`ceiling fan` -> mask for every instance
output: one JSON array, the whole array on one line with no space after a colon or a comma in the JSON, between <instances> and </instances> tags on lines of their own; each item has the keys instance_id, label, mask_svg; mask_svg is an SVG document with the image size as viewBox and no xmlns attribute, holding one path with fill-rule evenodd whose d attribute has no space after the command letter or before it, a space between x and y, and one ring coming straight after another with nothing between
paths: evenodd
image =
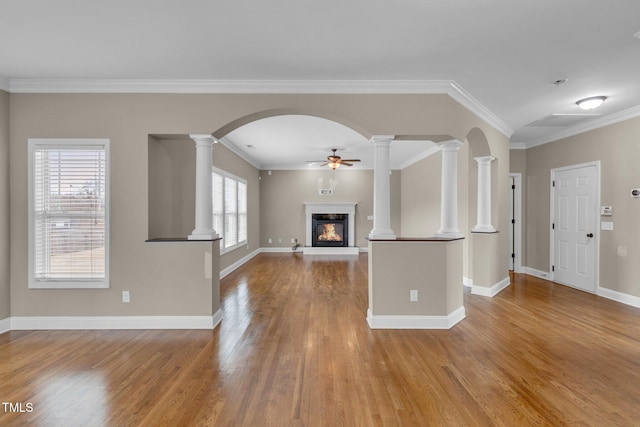
<instances>
[{"instance_id":1,"label":"ceiling fan","mask_svg":"<svg viewBox=\"0 0 640 427\"><path fill-rule=\"evenodd\" d=\"M307 163L313 164L316 163L323 163L319 166L324 166L328 165L331 169L335 170L342 165L347 166L353 166L353 162L360 162L360 159L343 159L336 154L337 148L331 148L333 154L328 156L326 161L308 161Z\"/></svg>"}]
</instances>

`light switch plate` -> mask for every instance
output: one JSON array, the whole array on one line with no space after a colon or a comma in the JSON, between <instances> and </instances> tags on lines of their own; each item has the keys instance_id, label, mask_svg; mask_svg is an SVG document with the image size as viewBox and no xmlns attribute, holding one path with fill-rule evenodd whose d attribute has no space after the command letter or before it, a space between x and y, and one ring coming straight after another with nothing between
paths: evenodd
<instances>
[{"instance_id":1,"label":"light switch plate","mask_svg":"<svg viewBox=\"0 0 640 427\"><path fill-rule=\"evenodd\" d=\"M609 231L614 229L614 225L613 222L607 222L603 221L602 223L601 221L601 230L607 230Z\"/></svg>"}]
</instances>

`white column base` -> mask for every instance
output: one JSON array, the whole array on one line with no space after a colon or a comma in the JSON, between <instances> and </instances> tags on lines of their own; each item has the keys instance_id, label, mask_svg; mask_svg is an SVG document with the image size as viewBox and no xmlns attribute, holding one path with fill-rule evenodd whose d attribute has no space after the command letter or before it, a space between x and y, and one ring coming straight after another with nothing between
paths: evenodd
<instances>
[{"instance_id":1,"label":"white column base","mask_svg":"<svg viewBox=\"0 0 640 427\"><path fill-rule=\"evenodd\" d=\"M472 230L472 232L488 233L492 233L498 231L491 225L476 225Z\"/></svg>"},{"instance_id":2,"label":"white column base","mask_svg":"<svg viewBox=\"0 0 640 427\"><path fill-rule=\"evenodd\" d=\"M396 240L397 236L394 234L392 230L390 230L386 232L382 231L372 230L369 235L368 238L371 240Z\"/></svg>"},{"instance_id":3,"label":"white column base","mask_svg":"<svg viewBox=\"0 0 640 427\"><path fill-rule=\"evenodd\" d=\"M211 240L218 239L220 236L216 233L198 233L197 234L195 230L192 234L187 237L188 240Z\"/></svg>"},{"instance_id":4,"label":"white column base","mask_svg":"<svg viewBox=\"0 0 640 427\"><path fill-rule=\"evenodd\" d=\"M463 238L464 234L460 232L449 232L437 231L439 232L435 233L435 237L446 238L453 238L451 239L458 238Z\"/></svg>"}]
</instances>

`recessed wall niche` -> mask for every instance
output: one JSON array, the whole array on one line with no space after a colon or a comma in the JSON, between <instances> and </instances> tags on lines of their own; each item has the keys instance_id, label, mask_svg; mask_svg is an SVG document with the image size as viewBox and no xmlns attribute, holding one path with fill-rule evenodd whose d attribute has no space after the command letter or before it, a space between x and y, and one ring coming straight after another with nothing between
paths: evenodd
<instances>
[{"instance_id":1,"label":"recessed wall niche","mask_svg":"<svg viewBox=\"0 0 640 427\"><path fill-rule=\"evenodd\" d=\"M187 135L174 134L176 135L148 135L148 239L173 238L186 238L192 231L194 227L195 209L195 177L196 151L194 141Z\"/></svg>"}]
</instances>

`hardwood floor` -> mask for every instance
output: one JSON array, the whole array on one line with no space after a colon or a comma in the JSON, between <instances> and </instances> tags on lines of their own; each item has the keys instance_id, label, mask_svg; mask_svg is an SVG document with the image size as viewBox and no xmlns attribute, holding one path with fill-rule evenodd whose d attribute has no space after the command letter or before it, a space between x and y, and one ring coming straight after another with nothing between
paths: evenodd
<instances>
[{"instance_id":1,"label":"hardwood floor","mask_svg":"<svg viewBox=\"0 0 640 427\"><path fill-rule=\"evenodd\" d=\"M467 318L450 330L370 330L366 324L367 294L367 255L353 261L290 254L261 254L222 281L223 321L214 331L15 331L0 335L0 401L32 403L32 412L6 413L0 405L0 425L123 426L231 425L236 426L498 426L543 425L625 426L640 425L640 310L530 276L514 275L513 284L494 298L464 294Z\"/></svg>"}]
</instances>

